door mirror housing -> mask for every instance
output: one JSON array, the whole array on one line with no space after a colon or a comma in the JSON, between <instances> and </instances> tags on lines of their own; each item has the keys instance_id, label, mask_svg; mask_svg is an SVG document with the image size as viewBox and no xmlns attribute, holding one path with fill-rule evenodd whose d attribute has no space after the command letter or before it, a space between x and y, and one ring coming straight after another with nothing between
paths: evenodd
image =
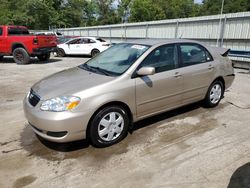
<instances>
[{"instance_id":1,"label":"door mirror housing","mask_svg":"<svg viewBox=\"0 0 250 188\"><path fill-rule=\"evenodd\" d=\"M155 68L153 67L144 67L140 68L137 72L137 75L142 76L152 75L155 74Z\"/></svg>"}]
</instances>

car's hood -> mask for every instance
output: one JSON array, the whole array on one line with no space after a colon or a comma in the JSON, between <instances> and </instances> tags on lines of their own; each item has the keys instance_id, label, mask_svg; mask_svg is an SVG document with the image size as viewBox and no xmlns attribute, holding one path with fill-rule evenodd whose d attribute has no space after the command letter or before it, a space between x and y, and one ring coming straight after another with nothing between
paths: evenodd
<instances>
[{"instance_id":1,"label":"car's hood","mask_svg":"<svg viewBox=\"0 0 250 188\"><path fill-rule=\"evenodd\" d=\"M111 77L94 73L84 70L78 67L77 67L59 72L45 78L36 83L32 88L34 92L38 94L41 98L42 99L47 99L59 96L66 95L71 95L78 92L103 84L110 81L114 79L114 77Z\"/></svg>"}]
</instances>

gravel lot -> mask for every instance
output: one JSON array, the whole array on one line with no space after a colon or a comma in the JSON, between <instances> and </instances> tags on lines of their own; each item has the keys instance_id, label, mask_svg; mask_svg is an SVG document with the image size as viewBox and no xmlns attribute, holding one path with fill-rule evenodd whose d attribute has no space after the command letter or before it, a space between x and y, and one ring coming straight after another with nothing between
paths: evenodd
<instances>
[{"instance_id":1,"label":"gravel lot","mask_svg":"<svg viewBox=\"0 0 250 188\"><path fill-rule=\"evenodd\" d=\"M68 57L63 59L52 57L51 62L41 64L35 60L29 65L16 65L11 58L6 58L0 64L0 187L75 187L179 187L195 187L199 188L206 187L243 187L244 183L249 187L250 183L250 89L250 75L243 70L236 70L236 78L232 87L226 91L225 96L220 105L213 109L205 109L198 103L150 118L137 123L133 133L128 135L126 139L120 143L111 147L103 149L97 149L90 146L85 141L81 141L67 144L56 144L39 140L28 126L22 110L22 101L32 85L40 79L52 73L78 65L86 61L86 57Z\"/></svg>"}]
</instances>

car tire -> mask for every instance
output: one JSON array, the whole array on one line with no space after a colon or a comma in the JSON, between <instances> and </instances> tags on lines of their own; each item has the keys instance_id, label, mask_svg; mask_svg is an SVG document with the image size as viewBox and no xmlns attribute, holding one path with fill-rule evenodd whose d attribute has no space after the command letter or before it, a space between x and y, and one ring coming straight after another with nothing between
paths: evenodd
<instances>
[{"instance_id":1,"label":"car tire","mask_svg":"<svg viewBox=\"0 0 250 188\"><path fill-rule=\"evenodd\" d=\"M61 48L59 48L56 53L58 57L65 57L66 56L65 51Z\"/></svg>"},{"instance_id":2,"label":"car tire","mask_svg":"<svg viewBox=\"0 0 250 188\"><path fill-rule=\"evenodd\" d=\"M223 98L224 92L224 86L222 82L218 80L217 80L213 82L210 86L207 92L205 99L204 98L205 107L211 108L217 106L222 98Z\"/></svg>"},{"instance_id":3,"label":"car tire","mask_svg":"<svg viewBox=\"0 0 250 188\"><path fill-rule=\"evenodd\" d=\"M45 53L47 54L38 55L37 58L41 61L48 61L50 58L50 53Z\"/></svg>"},{"instance_id":4,"label":"car tire","mask_svg":"<svg viewBox=\"0 0 250 188\"><path fill-rule=\"evenodd\" d=\"M94 57L100 53L101 52L97 49L93 49L91 53L91 56Z\"/></svg>"},{"instance_id":5,"label":"car tire","mask_svg":"<svg viewBox=\"0 0 250 188\"><path fill-rule=\"evenodd\" d=\"M88 137L91 143L94 147L100 148L107 147L119 142L124 139L127 135L130 121L127 113L126 110L121 107L117 106L108 106L98 112L93 118L89 126L89 129L87 137Z\"/></svg>"},{"instance_id":6,"label":"car tire","mask_svg":"<svg viewBox=\"0 0 250 188\"><path fill-rule=\"evenodd\" d=\"M14 61L18 64L28 64L30 61L30 57L26 50L23 48L16 48L15 50L14 48L13 55Z\"/></svg>"},{"instance_id":7,"label":"car tire","mask_svg":"<svg viewBox=\"0 0 250 188\"><path fill-rule=\"evenodd\" d=\"M2 61L4 56L0 56L0 61Z\"/></svg>"}]
</instances>

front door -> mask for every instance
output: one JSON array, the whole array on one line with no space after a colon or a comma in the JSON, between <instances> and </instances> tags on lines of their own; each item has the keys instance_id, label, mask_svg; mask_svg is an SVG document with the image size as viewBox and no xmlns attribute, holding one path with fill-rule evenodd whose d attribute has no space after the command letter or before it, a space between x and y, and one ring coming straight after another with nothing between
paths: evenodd
<instances>
[{"instance_id":1,"label":"front door","mask_svg":"<svg viewBox=\"0 0 250 188\"><path fill-rule=\"evenodd\" d=\"M71 40L71 41L65 44L65 50L66 54L73 55L77 55L80 47L81 39L82 38L78 38L78 39Z\"/></svg>"},{"instance_id":2,"label":"front door","mask_svg":"<svg viewBox=\"0 0 250 188\"><path fill-rule=\"evenodd\" d=\"M144 60L139 67L154 67L157 72L153 75L145 76L136 78L136 95L137 115L139 119L145 116L152 115L158 112L164 111L170 109L180 106L181 102L182 86L183 80L180 72L179 71L178 64L177 45L172 44L159 47L152 51Z\"/></svg>"}]
</instances>

